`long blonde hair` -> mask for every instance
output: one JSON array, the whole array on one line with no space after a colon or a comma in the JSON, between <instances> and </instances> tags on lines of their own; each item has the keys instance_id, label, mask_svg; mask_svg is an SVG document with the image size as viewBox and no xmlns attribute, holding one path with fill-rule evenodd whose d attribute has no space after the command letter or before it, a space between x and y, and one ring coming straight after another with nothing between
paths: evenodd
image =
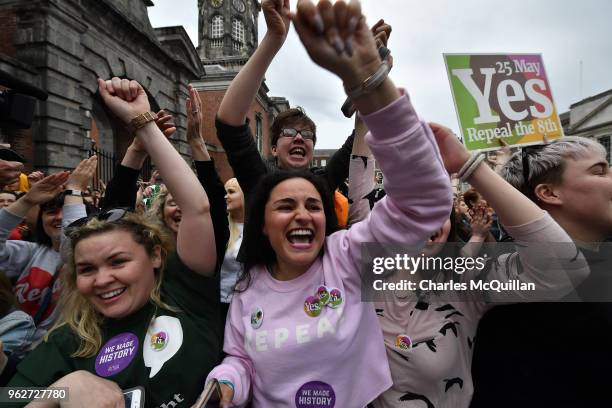
<instances>
[{"instance_id":1,"label":"long blonde hair","mask_svg":"<svg viewBox=\"0 0 612 408\"><path fill-rule=\"evenodd\" d=\"M230 234L227 246L228 249L232 249L234 245L238 239L240 235L240 231L238 227L238 223L234 220L230 212L228 212L228 218ZM245 208L244 195L242 190L236 178L229 178L224 185L226 192L228 188L232 187L238 190L241 196L242 210L244 215Z\"/></svg>"},{"instance_id":2,"label":"long blonde hair","mask_svg":"<svg viewBox=\"0 0 612 408\"><path fill-rule=\"evenodd\" d=\"M164 266L170 244L170 239L157 224L148 220L145 216L133 213L127 213L118 221L106 222L93 218L84 225L72 231L68 231L69 244L65 248L68 261L66 263L61 274L62 284L62 293L59 307L61 312L58 322L49 332L45 338L46 341L51 333L62 326L67 325L81 340L79 348L71 357L92 357L98 351L102 344L102 337L101 328L104 318L94 307L78 290L76 286L76 272L74 256L75 246L82 240L92 236L118 230L130 232L135 242L143 246L149 256L153 256L157 247L161 248L162 266L154 271L155 275L155 284L150 296L151 301L157 306L171 310L175 309L162 302L160 293L164 270Z\"/></svg>"}]
</instances>

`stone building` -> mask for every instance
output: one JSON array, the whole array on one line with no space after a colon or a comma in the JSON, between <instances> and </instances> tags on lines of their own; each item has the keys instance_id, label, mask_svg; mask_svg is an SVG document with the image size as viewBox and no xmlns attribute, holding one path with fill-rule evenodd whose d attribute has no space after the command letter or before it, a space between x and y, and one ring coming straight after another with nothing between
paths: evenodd
<instances>
[{"instance_id":1,"label":"stone building","mask_svg":"<svg viewBox=\"0 0 612 408\"><path fill-rule=\"evenodd\" d=\"M28 130L0 129L0 136L4 142L10 143L28 159L28 167L52 172L72 168L87 155L94 142L105 151L122 155L132 138L104 108L97 94L96 78L123 77L138 80L146 89L153 109L164 108L174 115L178 129L172 141L181 154L188 154L188 147L184 139L186 122L185 101L188 95L186 85L195 79L202 79L204 72L199 55L182 27L152 28L146 10L154 4L149 0L0 0L0 69L47 91L50 98L37 104L32 128Z\"/></svg>"},{"instance_id":2,"label":"stone building","mask_svg":"<svg viewBox=\"0 0 612 408\"><path fill-rule=\"evenodd\" d=\"M214 160L221 179L225 181L233 175L225 154L216 135L214 119L222 99L230 83L254 51L258 44L257 20L261 7L257 0L198 0L199 20L199 40L198 53L204 66L205 75L193 84L200 93L204 115L204 127L205 139L210 153ZM263 82L247 115L252 132L262 156L266 158L270 155L269 140L269 130L274 117L280 112L289 108L289 103L285 98L268 96L269 87Z\"/></svg>"},{"instance_id":3,"label":"stone building","mask_svg":"<svg viewBox=\"0 0 612 408\"><path fill-rule=\"evenodd\" d=\"M607 150L607 159L610 163L611 140L612 134L612 89L604 92L587 98L575 103L570 106L570 111L560 115L564 130L566 135L587 137L595 140L602 144Z\"/></svg>"}]
</instances>

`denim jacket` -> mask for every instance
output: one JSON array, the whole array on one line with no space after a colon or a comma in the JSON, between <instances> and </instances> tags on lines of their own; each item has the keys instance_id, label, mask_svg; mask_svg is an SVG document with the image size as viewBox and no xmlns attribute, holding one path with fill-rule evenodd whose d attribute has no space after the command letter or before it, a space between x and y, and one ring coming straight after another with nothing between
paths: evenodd
<instances>
[{"instance_id":1,"label":"denim jacket","mask_svg":"<svg viewBox=\"0 0 612 408\"><path fill-rule=\"evenodd\" d=\"M33 320L31 316L24 312L19 310L14 310L0 319L0 339L3 343L4 353L11 356L12 358L21 359L30 348L36 328Z\"/></svg>"}]
</instances>

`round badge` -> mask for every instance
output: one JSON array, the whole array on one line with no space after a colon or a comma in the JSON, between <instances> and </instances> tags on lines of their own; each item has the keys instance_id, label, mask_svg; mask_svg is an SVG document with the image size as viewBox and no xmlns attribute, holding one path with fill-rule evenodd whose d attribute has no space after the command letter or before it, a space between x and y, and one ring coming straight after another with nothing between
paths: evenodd
<instances>
[{"instance_id":1,"label":"round badge","mask_svg":"<svg viewBox=\"0 0 612 408\"><path fill-rule=\"evenodd\" d=\"M327 305L330 297L329 292L327 287L323 285L322 285L318 287L317 291L317 295L322 306L323 305Z\"/></svg>"},{"instance_id":2,"label":"round badge","mask_svg":"<svg viewBox=\"0 0 612 408\"><path fill-rule=\"evenodd\" d=\"M315 317L319 316L321 312L322 308L322 306L320 302L318 297L314 296L310 296L305 300L304 305L304 310L308 316Z\"/></svg>"},{"instance_id":3,"label":"round badge","mask_svg":"<svg viewBox=\"0 0 612 408\"><path fill-rule=\"evenodd\" d=\"M106 342L101 348L95 360L95 373L101 377L110 377L124 370L131 362L137 354L139 345L138 339L133 333L125 332L115 336Z\"/></svg>"},{"instance_id":4,"label":"round badge","mask_svg":"<svg viewBox=\"0 0 612 408\"><path fill-rule=\"evenodd\" d=\"M160 351L166 348L167 344L168 346L169 337L168 333L164 331L159 331L151 336L150 339L150 344L151 348L155 351Z\"/></svg>"},{"instance_id":5,"label":"round badge","mask_svg":"<svg viewBox=\"0 0 612 408\"><path fill-rule=\"evenodd\" d=\"M296 408L335 408L336 399L334 390L331 385L320 381L311 381L301 386L296 393L294 402Z\"/></svg>"},{"instance_id":6,"label":"round badge","mask_svg":"<svg viewBox=\"0 0 612 408\"><path fill-rule=\"evenodd\" d=\"M334 288L329 291L329 297L330 295L329 303L326 305L332 308L336 308L340 306L343 302L343 299L341 290L336 288Z\"/></svg>"},{"instance_id":7,"label":"round badge","mask_svg":"<svg viewBox=\"0 0 612 408\"><path fill-rule=\"evenodd\" d=\"M395 342L397 347L402 350L408 350L412 348L412 342L410 337L406 335L398 335Z\"/></svg>"},{"instance_id":8,"label":"round badge","mask_svg":"<svg viewBox=\"0 0 612 408\"><path fill-rule=\"evenodd\" d=\"M263 310L259 307L258 307L252 311L251 316L251 325L253 329L257 329L261 326L263 322L264 314Z\"/></svg>"}]
</instances>

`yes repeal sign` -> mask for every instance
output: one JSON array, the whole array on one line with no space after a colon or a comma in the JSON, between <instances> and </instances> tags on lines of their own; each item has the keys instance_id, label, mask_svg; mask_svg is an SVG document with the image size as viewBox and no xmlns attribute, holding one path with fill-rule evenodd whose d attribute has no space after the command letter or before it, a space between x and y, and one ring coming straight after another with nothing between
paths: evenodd
<instances>
[{"instance_id":1,"label":"yes repeal sign","mask_svg":"<svg viewBox=\"0 0 612 408\"><path fill-rule=\"evenodd\" d=\"M529 145L542 143L544 136L551 140L564 136L545 71L541 54L445 54L444 56L465 146L470 150L494 150L501 146L499 138L511 145Z\"/></svg>"}]
</instances>

